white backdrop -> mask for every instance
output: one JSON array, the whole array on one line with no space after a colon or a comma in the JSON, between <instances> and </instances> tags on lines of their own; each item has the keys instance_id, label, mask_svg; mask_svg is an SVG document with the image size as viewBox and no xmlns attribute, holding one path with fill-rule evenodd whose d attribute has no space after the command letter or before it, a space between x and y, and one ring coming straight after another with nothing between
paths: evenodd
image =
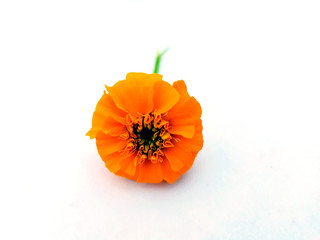
<instances>
[{"instance_id":1,"label":"white backdrop","mask_svg":"<svg viewBox=\"0 0 320 240\"><path fill-rule=\"evenodd\" d=\"M102 1L4 1L0 2L0 101L1 107L0 136L0 239L200 239L229 240L320 239L320 83L320 5L319 1L147 1L136 0ZM174 184L140 184L111 174L105 167L96 150L95 142L84 136L91 126L91 120L95 105L103 93L104 84L111 85L124 78L129 71L152 73L156 50L170 48L165 56L160 71L168 82L184 79L190 92L202 105L205 143L192 168Z\"/></svg>"}]
</instances>

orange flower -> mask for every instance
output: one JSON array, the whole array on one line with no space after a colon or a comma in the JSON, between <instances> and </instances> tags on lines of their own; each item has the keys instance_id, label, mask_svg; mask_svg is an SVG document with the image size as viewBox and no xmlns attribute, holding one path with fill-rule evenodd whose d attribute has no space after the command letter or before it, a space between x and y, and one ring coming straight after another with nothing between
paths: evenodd
<instances>
[{"instance_id":1,"label":"orange flower","mask_svg":"<svg viewBox=\"0 0 320 240\"><path fill-rule=\"evenodd\" d=\"M117 175L140 182L159 183L164 180L170 183L174 182L193 165L194 159L203 146L201 107L194 97L189 96L184 80L174 82L173 86L162 80L161 74L128 73L125 80L119 81L112 87L106 87L108 95L105 90L103 95L97 104L92 121L92 128L87 134L91 139L96 138L98 152L108 169Z\"/></svg>"}]
</instances>

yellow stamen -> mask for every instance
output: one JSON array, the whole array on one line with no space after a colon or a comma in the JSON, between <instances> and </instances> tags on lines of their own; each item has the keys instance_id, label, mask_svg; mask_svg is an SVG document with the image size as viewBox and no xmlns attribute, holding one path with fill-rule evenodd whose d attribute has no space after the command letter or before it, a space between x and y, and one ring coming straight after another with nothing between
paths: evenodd
<instances>
[{"instance_id":1,"label":"yellow stamen","mask_svg":"<svg viewBox=\"0 0 320 240\"><path fill-rule=\"evenodd\" d=\"M170 138L171 140L171 136L170 133L167 132L166 131L164 135L163 133L162 139L165 140Z\"/></svg>"}]
</instances>

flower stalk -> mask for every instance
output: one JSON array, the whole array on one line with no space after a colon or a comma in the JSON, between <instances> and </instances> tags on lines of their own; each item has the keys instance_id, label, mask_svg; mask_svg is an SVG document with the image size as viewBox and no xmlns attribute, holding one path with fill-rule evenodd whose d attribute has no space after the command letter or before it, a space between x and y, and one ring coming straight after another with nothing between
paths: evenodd
<instances>
[{"instance_id":1,"label":"flower stalk","mask_svg":"<svg viewBox=\"0 0 320 240\"><path fill-rule=\"evenodd\" d=\"M162 56L170 49L168 48L167 47L164 51L160 52L158 51L155 63L154 72L152 73L159 73L159 69Z\"/></svg>"}]
</instances>

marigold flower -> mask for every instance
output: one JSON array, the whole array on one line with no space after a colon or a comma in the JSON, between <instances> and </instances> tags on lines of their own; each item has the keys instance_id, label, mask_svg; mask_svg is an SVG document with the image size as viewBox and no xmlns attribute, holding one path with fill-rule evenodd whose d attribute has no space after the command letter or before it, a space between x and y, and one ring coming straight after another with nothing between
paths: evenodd
<instances>
[{"instance_id":1,"label":"marigold flower","mask_svg":"<svg viewBox=\"0 0 320 240\"><path fill-rule=\"evenodd\" d=\"M164 181L171 183L175 182L181 175L190 169L198 152L202 149L203 143L201 114L202 114L201 106L196 99L188 94L184 80L177 81L172 85L162 80L162 75L155 73L151 74L139 73L128 73L125 80L118 81L113 87L106 86L108 93L104 93L96 106L92 121L92 127L87 134L91 139L96 138L96 144L98 152L108 169L115 174L138 182L157 183Z\"/></svg>"}]
</instances>

